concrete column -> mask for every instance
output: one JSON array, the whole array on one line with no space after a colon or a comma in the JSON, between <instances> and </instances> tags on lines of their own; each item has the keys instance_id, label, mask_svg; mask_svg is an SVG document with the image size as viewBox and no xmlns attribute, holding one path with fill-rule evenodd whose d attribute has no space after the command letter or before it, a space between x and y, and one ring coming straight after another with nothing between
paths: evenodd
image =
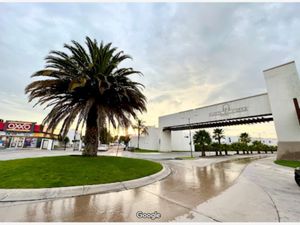
<instances>
[{"instance_id":1,"label":"concrete column","mask_svg":"<svg viewBox=\"0 0 300 225\"><path fill-rule=\"evenodd\" d=\"M277 159L296 160L300 160L300 127L295 108L293 98L297 98L300 102L300 83L295 63L291 62L286 64L269 69L264 71L264 75L269 99L273 117L278 140L278 146Z\"/></svg>"},{"instance_id":2,"label":"concrete column","mask_svg":"<svg viewBox=\"0 0 300 225\"><path fill-rule=\"evenodd\" d=\"M160 139L159 148L160 146L159 150L162 152L170 152L172 151L171 142L171 131L163 131L161 128L160 130L160 136L159 134Z\"/></svg>"}]
</instances>

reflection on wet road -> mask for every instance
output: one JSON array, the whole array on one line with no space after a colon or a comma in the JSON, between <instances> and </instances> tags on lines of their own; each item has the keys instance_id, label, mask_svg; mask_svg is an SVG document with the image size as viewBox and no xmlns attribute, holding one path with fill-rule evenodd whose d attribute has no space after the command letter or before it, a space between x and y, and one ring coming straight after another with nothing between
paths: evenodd
<instances>
[{"instance_id":1,"label":"reflection on wet road","mask_svg":"<svg viewBox=\"0 0 300 225\"><path fill-rule=\"evenodd\" d=\"M162 181L140 188L111 193L84 196L46 201L15 203L0 205L0 221L24 221L28 222L33 221L76 221L80 222L85 221L152 221L149 219L138 219L136 216L137 211L150 212L156 211L161 213L161 218L154 221L169 221L192 210L196 206L205 201L217 195L233 184L234 181L249 162L258 158L243 158L245 159L234 160L217 163L206 167L194 167L190 166L188 160L179 162L177 161L164 161L172 170L172 174Z\"/></svg>"}]
</instances>

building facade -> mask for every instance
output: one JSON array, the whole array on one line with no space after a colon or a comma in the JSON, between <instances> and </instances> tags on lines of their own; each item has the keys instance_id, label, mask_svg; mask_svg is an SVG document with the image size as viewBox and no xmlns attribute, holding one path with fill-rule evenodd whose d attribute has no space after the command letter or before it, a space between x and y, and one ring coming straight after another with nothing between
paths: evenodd
<instances>
[{"instance_id":1,"label":"building facade","mask_svg":"<svg viewBox=\"0 0 300 225\"><path fill-rule=\"evenodd\" d=\"M182 131L176 131L171 133L171 145L172 151L190 151L191 146L190 145L190 139L189 132L188 130L184 130ZM159 146L159 128L152 127L148 127L148 135L141 135L140 138L140 142L139 144L141 149L156 150L158 150ZM252 137L251 137L251 142L255 141L259 141L264 144L271 146L276 146L277 144L277 139L275 138ZM237 136L226 136L225 134L225 138L221 140L222 145L223 144L230 144L235 143L239 141L239 137ZM132 135L131 137L130 146L133 147L137 147L137 135ZM197 130L192 130L191 132L192 146L192 151L194 151L193 136ZM211 141L216 142L214 139Z\"/></svg>"},{"instance_id":2,"label":"building facade","mask_svg":"<svg viewBox=\"0 0 300 225\"><path fill-rule=\"evenodd\" d=\"M172 132L180 130L200 129L247 124L267 122L274 121L275 128L277 136L278 144L277 159L296 160L300 160L300 109L298 99L300 100L300 81L294 60L293 61L288 63L271 68L263 71L266 84L267 93L256 95L221 103L167 115L159 117L159 140L160 145L159 150L165 152L172 151Z\"/></svg>"},{"instance_id":3,"label":"building facade","mask_svg":"<svg viewBox=\"0 0 300 225\"><path fill-rule=\"evenodd\" d=\"M35 123L36 122L17 121L13 121L9 120L5 121L0 119L0 148L40 148L49 149L48 143L53 143L52 140L57 139L57 135L50 134L43 131L43 126Z\"/></svg>"}]
</instances>

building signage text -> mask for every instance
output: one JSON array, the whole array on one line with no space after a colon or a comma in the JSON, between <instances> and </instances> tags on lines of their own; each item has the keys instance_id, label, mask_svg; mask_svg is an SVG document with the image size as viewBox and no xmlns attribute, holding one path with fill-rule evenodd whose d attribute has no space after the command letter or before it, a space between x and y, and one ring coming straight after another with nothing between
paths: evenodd
<instances>
[{"instance_id":1,"label":"building signage text","mask_svg":"<svg viewBox=\"0 0 300 225\"><path fill-rule=\"evenodd\" d=\"M211 117L219 116L223 117L221 116L227 116L233 114L244 112L248 111L248 107L246 106L242 107L232 108L229 104L225 104L222 106L222 110L220 111L213 112L209 113L210 118Z\"/></svg>"},{"instance_id":2,"label":"building signage text","mask_svg":"<svg viewBox=\"0 0 300 225\"><path fill-rule=\"evenodd\" d=\"M34 124L29 122L20 122L8 121L6 124L6 129L4 130L8 131L23 132L32 132L32 131Z\"/></svg>"}]
</instances>

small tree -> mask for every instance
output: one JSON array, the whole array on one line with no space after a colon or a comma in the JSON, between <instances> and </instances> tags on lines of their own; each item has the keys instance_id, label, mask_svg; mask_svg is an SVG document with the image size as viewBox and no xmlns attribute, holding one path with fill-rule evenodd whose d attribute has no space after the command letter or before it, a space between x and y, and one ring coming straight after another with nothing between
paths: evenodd
<instances>
[{"instance_id":1,"label":"small tree","mask_svg":"<svg viewBox=\"0 0 300 225\"><path fill-rule=\"evenodd\" d=\"M239 139L240 142L246 145L251 142L251 139L248 133L244 132L245 133L241 133ZM245 153L245 150L247 149L243 150L243 153ZM247 153L249 154L248 150Z\"/></svg>"},{"instance_id":2,"label":"small tree","mask_svg":"<svg viewBox=\"0 0 300 225\"><path fill-rule=\"evenodd\" d=\"M111 134L107 129L108 128L105 128L101 129L99 137L99 139L102 145L103 144L108 144L113 141L113 138Z\"/></svg>"},{"instance_id":3,"label":"small tree","mask_svg":"<svg viewBox=\"0 0 300 225\"><path fill-rule=\"evenodd\" d=\"M124 143L125 147L125 150L128 146L128 144L131 139L130 139L129 135L125 136L120 136L119 141Z\"/></svg>"},{"instance_id":4,"label":"small tree","mask_svg":"<svg viewBox=\"0 0 300 225\"><path fill-rule=\"evenodd\" d=\"M211 146L214 151L215 151L216 155L217 156L218 156L218 152L221 151L220 147L221 149L221 145L217 143L212 143Z\"/></svg>"},{"instance_id":5,"label":"small tree","mask_svg":"<svg viewBox=\"0 0 300 225\"><path fill-rule=\"evenodd\" d=\"M228 150L231 148L229 146L231 145L226 144L222 144L220 145L221 151L224 151L226 156L227 154L228 156Z\"/></svg>"},{"instance_id":6,"label":"small tree","mask_svg":"<svg viewBox=\"0 0 300 225\"><path fill-rule=\"evenodd\" d=\"M217 129L214 129L213 134L213 138L218 141L219 147L218 146L220 153L221 156L222 154L222 150L220 144L221 146L221 140L225 138L224 134L224 130L219 128L215 128ZM227 151L225 153L227 156ZM217 151L216 154L217 156Z\"/></svg>"},{"instance_id":7,"label":"small tree","mask_svg":"<svg viewBox=\"0 0 300 225\"><path fill-rule=\"evenodd\" d=\"M230 147L232 151L236 151L236 154L239 155L240 148L239 144L241 143L236 143L238 142L230 144Z\"/></svg>"},{"instance_id":8,"label":"small tree","mask_svg":"<svg viewBox=\"0 0 300 225\"><path fill-rule=\"evenodd\" d=\"M116 142L118 140L119 136L117 135L116 134L113 138L113 142Z\"/></svg>"},{"instance_id":9,"label":"small tree","mask_svg":"<svg viewBox=\"0 0 300 225\"><path fill-rule=\"evenodd\" d=\"M200 130L196 132L193 137L194 141L194 143L200 145L202 154L200 155L204 157L205 155L205 145L210 145L212 141L210 135L207 131L203 130Z\"/></svg>"},{"instance_id":10,"label":"small tree","mask_svg":"<svg viewBox=\"0 0 300 225\"><path fill-rule=\"evenodd\" d=\"M251 141L251 139L248 133L244 132L245 133L241 133L239 139L240 142L246 144L250 143Z\"/></svg>"},{"instance_id":11,"label":"small tree","mask_svg":"<svg viewBox=\"0 0 300 225\"><path fill-rule=\"evenodd\" d=\"M64 150L66 150L66 147L67 145L70 141L69 137L67 136L66 135L63 139L64 146Z\"/></svg>"},{"instance_id":12,"label":"small tree","mask_svg":"<svg viewBox=\"0 0 300 225\"><path fill-rule=\"evenodd\" d=\"M239 151L241 151L245 152L245 148L246 150L248 146L246 146L248 145L240 142L234 142L236 143L232 143L230 146L231 150L236 151L236 154L239 154Z\"/></svg>"},{"instance_id":13,"label":"small tree","mask_svg":"<svg viewBox=\"0 0 300 225\"><path fill-rule=\"evenodd\" d=\"M252 142L253 150L258 152L259 155L260 153L263 149L263 144L259 141L254 141Z\"/></svg>"},{"instance_id":14,"label":"small tree","mask_svg":"<svg viewBox=\"0 0 300 225\"><path fill-rule=\"evenodd\" d=\"M148 135L148 129L146 125L145 126L145 122L140 119L138 119L137 118L136 123L137 124L133 125L133 129L137 129L138 131L138 140L137 147L139 150L139 145L140 135L143 134Z\"/></svg>"}]
</instances>

